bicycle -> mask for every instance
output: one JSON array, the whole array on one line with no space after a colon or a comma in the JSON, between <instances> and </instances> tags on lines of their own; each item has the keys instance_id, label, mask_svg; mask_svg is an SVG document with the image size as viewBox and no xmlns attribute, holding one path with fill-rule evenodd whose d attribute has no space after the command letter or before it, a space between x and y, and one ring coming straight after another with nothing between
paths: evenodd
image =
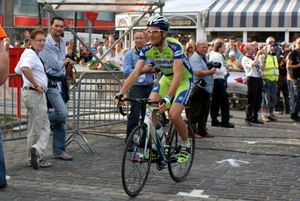
<instances>
[{"instance_id":1,"label":"bicycle","mask_svg":"<svg viewBox=\"0 0 300 201\"><path fill-rule=\"evenodd\" d=\"M134 197L140 193L146 183L150 171L151 163L156 163L157 170L162 170L167 165L171 177L174 181L179 182L183 181L189 173L194 159L195 149L195 142L194 133L191 125L186 119L184 121L187 127L191 145L190 150L190 157L186 163L176 163L181 149L181 137L175 129L173 124L171 122L170 128L168 133L164 133L161 137L155 132L156 130L152 122L152 113L158 110L159 108L151 104L159 104L159 101L155 101L145 98L141 99L135 98L124 98L124 101L134 101L142 103L146 108L146 113L144 122L137 126L131 133L126 141L125 149L123 154L122 163L122 184L125 191L129 196ZM124 116L126 115L120 106L119 108L120 113ZM165 138L164 142L160 141ZM153 149L155 145L156 149Z\"/></svg>"}]
</instances>

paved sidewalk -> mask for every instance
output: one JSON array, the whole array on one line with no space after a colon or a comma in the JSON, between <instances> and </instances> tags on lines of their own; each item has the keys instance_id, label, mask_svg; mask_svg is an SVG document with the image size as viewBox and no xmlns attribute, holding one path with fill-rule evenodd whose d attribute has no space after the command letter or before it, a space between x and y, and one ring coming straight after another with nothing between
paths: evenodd
<instances>
[{"instance_id":1,"label":"paved sidewalk","mask_svg":"<svg viewBox=\"0 0 300 201\"><path fill-rule=\"evenodd\" d=\"M236 127L232 129L217 127L212 127L208 124L209 133L216 134L214 138L196 139L197 148L194 164L190 174L184 182L178 183L174 182L169 175L167 167L161 171L157 170L155 164L152 165L147 183L141 193L134 199L127 196L123 189L121 181L121 159L125 141L117 135L125 132L125 125L113 126L86 131L85 136L96 153L86 154L75 141L67 147L67 153L75 157L72 161L63 161L51 158L51 138L49 142L47 152L44 158L52 163L52 167L36 170L26 166L26 140L6 141L4 144L7 173L10 177L8 181L8 188L0 190L0 200L103 200L107 201L116 200L193 200L216 201L243 200L300 200L300 172L299 168L300 162L300 143L299 132L300 124L290 121L288 115L277 115L280 121L266 123L262 125L255 125L248 127L244 124L245 111L231 110L233 117L231 121ZM197 197L192 197L191 192L195 193ZM82 139L76 136L79 141L83 143Z\"/></svg>"}]
</instances>

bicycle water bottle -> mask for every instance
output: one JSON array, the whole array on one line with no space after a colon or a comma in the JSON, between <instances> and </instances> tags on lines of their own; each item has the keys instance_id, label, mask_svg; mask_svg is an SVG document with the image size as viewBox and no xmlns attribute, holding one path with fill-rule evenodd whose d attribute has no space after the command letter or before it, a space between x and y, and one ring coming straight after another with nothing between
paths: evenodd
<instances>
[{"instance_id":1,"label":"bicycle water bottle","mask_svg":"<svg viewBox=\"0 0 300 201\"><path fill-rule=\"evenodd\" d=\"M156 131L156 132L159 136L162 143L164 143L165 139L165 136L164 131L162 126L158 121L158 125L157 123L155 127Z\"/></svg>"}]
</instances>

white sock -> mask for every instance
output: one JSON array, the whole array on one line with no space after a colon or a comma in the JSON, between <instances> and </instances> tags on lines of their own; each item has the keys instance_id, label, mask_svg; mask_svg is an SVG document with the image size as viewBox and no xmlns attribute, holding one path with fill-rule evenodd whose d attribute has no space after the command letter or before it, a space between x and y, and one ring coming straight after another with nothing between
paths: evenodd
<instances>
[{"instance_id":1,"label":"white sock","mask_svg":"<svg viewBox=\"0 0 300 201\"><path fill-rule=\"evenodd\" d=\"M190 148L191 144L190 145L189 138L188 140L184 142L183 140L181 143L182 148L183 147Z\"/></svg>"}]
</instances>

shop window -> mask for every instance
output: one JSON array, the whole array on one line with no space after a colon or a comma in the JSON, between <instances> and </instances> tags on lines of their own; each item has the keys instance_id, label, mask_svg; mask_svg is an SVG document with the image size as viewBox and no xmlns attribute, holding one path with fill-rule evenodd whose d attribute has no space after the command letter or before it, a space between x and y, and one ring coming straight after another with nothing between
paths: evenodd
<instances>
[{"instance_id":1,"label":"shop window","mask_svg":"<svg viewBox=\"0 0 300 201\"><path fill-rule=\"evenodd\" d=\"M222 38L223 41L227 42L229 37L231 36L235 36L236 38L236 40L241 40L242 42L243 36L243 32L225 32L219 31L221 32L210 32L210 35L207 36L207 41L211 41L217 38Z\"/></svg>"},{"instance_id":2,"label":"shop window","mask_svg":"<svg viewBox=\"0 0 300 201\"><path fill-rule=\"evenodd\" d=\"M248 32L247 34L248 40L247 38L247 42L257 41L258 42L265 43L267 38L270 36L274 37L276 41L280 42L283 41L284 41L284 34L286 33L282 32Z\"/></svg>"},{"instance_id":3,"label":"shop window","mask_svg":"<svg viewBox=\"0 0 300 201\"><path fill-rule=\"evenodd\" d=\"M300 33L298 32L289 32L289 41L287 42L291 43L297 39L299 36L300 38Z\"/></svg>"}]
</instances>

